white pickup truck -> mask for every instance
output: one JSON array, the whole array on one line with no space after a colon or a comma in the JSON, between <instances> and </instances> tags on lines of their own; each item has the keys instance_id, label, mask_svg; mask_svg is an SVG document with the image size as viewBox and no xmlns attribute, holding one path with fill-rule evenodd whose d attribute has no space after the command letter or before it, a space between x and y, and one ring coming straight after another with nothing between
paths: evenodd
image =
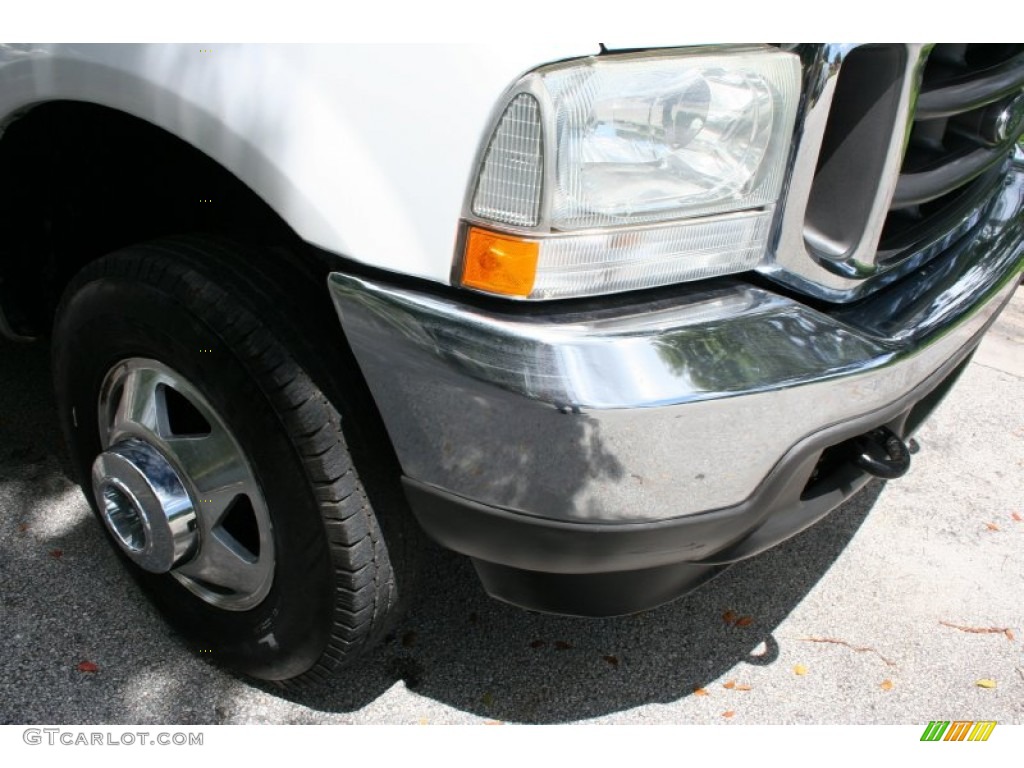
<instances>
[{"instance_id":1,"label":"white pickup truck","mask_svg":"<svg viewBox=\"0 0 1024 768\"><path fill-rule=\"evenodd\" d=\"M412 583L423 534L472 559L485 590L499 599L536 610L595 616L634 612L662 604L814 523L875 477L896 478L909 469L913 433L947 391L1019 281L1024 261L1024 171L1016 144L1024 126L1024 44L735 45L639 50L548 47L52 45L0 45L0 334L16 340L50 339L59 414L75 470L115 548L165 614L195 645L243 674L299 685L320 681L359 656L394 622Z\"/></svg>"}]
</instances>

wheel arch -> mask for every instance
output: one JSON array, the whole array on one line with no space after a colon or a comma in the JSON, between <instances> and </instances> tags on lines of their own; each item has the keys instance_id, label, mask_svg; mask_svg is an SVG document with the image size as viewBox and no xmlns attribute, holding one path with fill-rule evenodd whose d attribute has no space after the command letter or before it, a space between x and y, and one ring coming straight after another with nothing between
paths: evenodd
<instances>
[{"instance_id":1,"label":"wheel arch","mask_svg":"<svg viewBox=\"0 0 1024 768\"><path fill-rule=\"evenodd\" d=\"M0 178L8 181L0 189L0 334L48 337L59 302L72 278L101 257L137 244L179 238L218 244L215 268L238 276L238 291L256 290L281 295L281 317L269 318L282 340L313 368L309 372L326 391L343 393L360 401L360 424L386 454L389 467L397 466L374 400L353 358L326 286L327 274L349 263L342 257L311 245L253 189L213 158L155 124L112 107L78 100L36 101L8 121L0 141ZM215 203L201 202L207 194Z\"/></svg>"},{"instance_id":2,"label":"wheel arch","mask_svg":"<svg viewBox=\"0 0 1024 768\"><path fill-rule=\"evenodd\" d=\"M0 236L4 245L0 258L0 311L4 318L0 331L12 337L46 335L62 290L76 272L102 255L137 242L190 232L203 232L281 248L295 261L327 262L327 252L312 248L259 190L215 158L161 126L116 107L81 99L35 100L7 116L0 139ZM265 161L249 167L249 175L272 174Z\"/></svg>"},{"instance_id":3,"label":"wheel arch","mask_svg":"<svg viewBox=\"0 0 1024 768\"><path fill-rule=\"evenodd\" d=\"M212 78L196 72L196 58L185 54L181 46L96 46L66 48L30 48L29 53L5 62L0 55L0 80L4 85L0 104L0 131L5 131L45 104L65 102L93 105L134 117L183 141L227 170L262 200L301 237L343 254L347 249L331 210L326 210L322 186L303 183L302 171L288 154L287 142L294 139L284 135L273 95L239 104L240 97L257 84L261 74L251 69L260 60L256 57L245 58L246 71L236 68ZM101 49L115 49L115 54L100 57ZM243 75L235 84L229 78Z\"/></svg>"},{"instance_id":4,"label":"wheel arch","mask_svg":"<svg viewBox=\"0 0 1024 768\"><path fill-rule=\"evenodd\" d=\"M194 46L0 46L0 235L6 244L0 254L0 334L12 338L45 335L62 288L74 273L100 255L137 242L195 230L288 246L321 262L338 253L351 260L374 260L341 234L349 230L357 243L368 241L365 191L374 189L374 214L390 221L389 238L403 231L404 212L388 205L381 173L336 104L316 97L313 84L289 91L285 86L299 75L298 65L279 51L230 46L225 61L214 67ZM156 185L161 175L172 180L155 205L140 216L137 183ZM72 201L60 195L75 186L95 190ZM91 213L87 234L82 232L85 216L58 218L71 209ZM40 229L56 239L39 248Z\"/></svg>"}]
</instances>

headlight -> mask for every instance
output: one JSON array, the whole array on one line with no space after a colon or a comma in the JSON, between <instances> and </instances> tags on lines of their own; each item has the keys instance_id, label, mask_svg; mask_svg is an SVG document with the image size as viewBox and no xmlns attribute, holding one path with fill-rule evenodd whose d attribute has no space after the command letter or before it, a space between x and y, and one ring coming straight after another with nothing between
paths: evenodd
<instances>
[{"instance_id":1,"label":"headlight","mask_svg":"<svg viewBox=\"0 0 1024 768\"><path fill-rule=\"evenodd\" d=\"M747 270L763 258L774 206L782 183L799 91L799 58L777 49L759 48L598 57L549 66L529 74L513 88L483 154L469 209L470 222L497 225L498 238L464 237L463 285L524 298L558 298L628 290ZM522 256L523 248L494 247L501 240L531 243L532 270L508 256L511 249Z\"/></svg>"}]
</instances>

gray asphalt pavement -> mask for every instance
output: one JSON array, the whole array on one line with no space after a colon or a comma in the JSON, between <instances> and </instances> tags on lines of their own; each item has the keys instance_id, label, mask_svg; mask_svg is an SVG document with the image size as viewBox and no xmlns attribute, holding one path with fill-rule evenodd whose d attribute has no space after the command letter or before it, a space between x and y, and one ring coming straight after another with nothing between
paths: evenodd
<instances>
[{"instance_id":1,"label":"gray asphalt pavement","mask_svg":"<svg viewBox=\"0 0 1024 768\"><path fill-rule=\"evenodd\" d=\"M735 567L699 591L664 608L634 617L594 621L535 615L500 604L484 596L467 561L438 549L430 550L419 597L398 630L360 665L317 693L287 698L223 672L185 649L122 570L79 490L66 476L48 377L47 348L0 343L0 723L468 723L492 720L537 723L924 723L936 719L1024 721L1024 293L1020 291L955 389L918 436L922 447L907 478L876 484L813 528L773 551ZM81 661L96 664L96 671L79 671Z\"/></svg>"}]
</instances>

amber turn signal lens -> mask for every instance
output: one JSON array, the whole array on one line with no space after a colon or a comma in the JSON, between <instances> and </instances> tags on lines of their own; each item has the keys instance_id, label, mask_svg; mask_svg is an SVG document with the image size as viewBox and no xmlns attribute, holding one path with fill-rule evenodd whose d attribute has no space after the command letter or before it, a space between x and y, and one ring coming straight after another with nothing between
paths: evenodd
<instances>
[{"instance_id":1,"label":"amber turn signal lens","mask_svg":"<svg viewBox=\"0 0 1024 768\"><path fill-rule=\"evenodd\" d=\"M467 236L463 263L462 284L488 292L512 296L527 297L533 289L539 252L539 243L470 226Z\"/></svg>"}]
</instances>

